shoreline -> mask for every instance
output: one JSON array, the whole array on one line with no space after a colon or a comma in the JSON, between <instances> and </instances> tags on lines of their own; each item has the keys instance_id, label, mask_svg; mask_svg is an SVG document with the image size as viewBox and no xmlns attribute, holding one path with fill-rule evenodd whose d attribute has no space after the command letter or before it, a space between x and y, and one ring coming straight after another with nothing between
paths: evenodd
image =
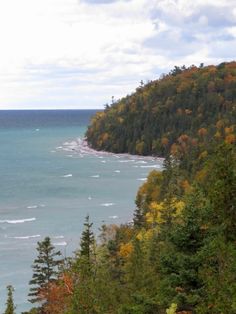
<instances>
[{"instance_id":1,"label":"shoreline","mask_svg":"<svg viewBox=\"0 0 236 314\"><path fill-rule=\"evenodd\" d=\"M99 151L94 149L89 146L87 141L86 138L81 138L79 137L74 140L63 143L62 146L61 146L56 149L61 149L65 151L78 153L81 157L85 155L92 155L100 157L103 156L114 156L118 158L123 158L121 157L132 159L142 160L144 159L152 161L164 162L165 158L153 156L131 155L133 154L125 153L116 153L104 151Z\"/></svg>"}]
</instances>

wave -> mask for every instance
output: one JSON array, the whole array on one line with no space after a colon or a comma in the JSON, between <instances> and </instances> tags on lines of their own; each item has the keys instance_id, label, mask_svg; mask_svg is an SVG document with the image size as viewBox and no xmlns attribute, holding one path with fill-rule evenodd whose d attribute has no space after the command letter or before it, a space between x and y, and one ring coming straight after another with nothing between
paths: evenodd
<instances>
[{"instance_id":1,"label":"wave","mask_svg":"<svg viewBox=\"0 0 236 314\"><path fill-rule=\"evenodd\" d=\"M107 207L117 205L114 203L103 203L99 206L103 206Z\"/></svg>"},{"instance_id":2,"label":"wave","mask_svg":"<svg viewBox=\"0 0 236 314\"><path fill-rule=\"evenodd\" d=\"M112 219L116 219L120 218L116 215L112 215L114 216L109 216L108 218Z\"/></svg>"},{"instance_id":3,"label":"wave","mask_svg":"<svg viewBox=\"0 0 236 314\"><path fill-rule=\"evenodd\" d=\"M41 204L37 205L31 205L27 206L27 209L36 209L40 207L42 207L42 208L46 206L45 204Z\"/></svg>"},{"instance_id":4,"label":"wave","mask_svg":"<svg viewBox=\"0 0 236 314\"><path fill-rule=\"evenodd\" d=\"M74 176L71 174L65 174L67 175L64 175L61 177L66 178Z\"/></svg>"},{"instance_id":5,"label":"wave","mask_svg":"<svg viewBox=\"0 0 236 314\"><path fill-rule=\"evenodd\" d=\"M38 234L38 235L25 236L21 236L9 237L7 238L16 239L23 239L38 238L42 236Z\"/></svg>"},{"instance_id":6,"label":"wave","mask_svg":"<svg viewBox=\"0 0 236 314\"><path fill-rule=\"evenodd\" d=\"M54 246L66 246L67 244L67 242L65 241L61 241L63 242L53 243Z\"/></svg>"},{"instance_id":7,"label":"wave","mask_svg":"<svg viewBox=\"0 0 236 314\"><path fill-rule=\"evenodd\" d=\"M11 220L0 220L0 223L2 223L15 224L28 222L34 221L37 219L35 218L27 218L27 219Z\"/></svg>"},{"instance_id":8,"label":"wave","mask_svg":"<svg viewBox=\"0 0 236 314\"><path fill-rule=\"evenodd\" d=\"M60 236L54 236L53 239L63 239L65 237L62 235L58 235Z\"/></svg>"},{"instance_id":9,"label":"wave","mask_svg":"<svg viewBox=\"0 0 236 314\"><path fill-rule=\"evenodd\" d=\"M57 149L62 149L66 151L72 151L76 153L87 155L91 155L95 156L99 158L102 158L106 156L113 156L117 158L132 158L131 160L129 159L129 161L143 160L145 157L145 160L157 161L163 162L164 158L157 157L151 156L147 156L133 155L126 153L117 154L109 152L103 151L97 151L91 148L88 144L85 138L76 138L78 139L69 142L65 142L62 146L57 147Z\"/></svg>"},{"instance_id":10,"label":"wave","mask_svg":"<svg viewBox=\"0 0 236 314\"><path fill-rule=\"evenodd\" d=\"M143 165L139 167L143 168L161 168L161 166L159 165Z\"/></svg>"}]
</instances>

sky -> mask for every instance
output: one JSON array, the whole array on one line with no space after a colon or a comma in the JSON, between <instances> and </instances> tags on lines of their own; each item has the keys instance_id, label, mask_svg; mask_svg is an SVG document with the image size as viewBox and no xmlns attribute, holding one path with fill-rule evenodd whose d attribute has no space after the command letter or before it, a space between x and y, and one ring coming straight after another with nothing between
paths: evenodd
<instances>
[{"instance_id":1,"label":"sky","mask_svg":"<svg viewBox=\"0 0 236 314\"><path fill-rule=\"evenodd\" d=\"M141 80L145 82L159 78L161 74L169 72L175 65L180 66L185 65L216 64L235 59L236 51L236 0L20 0L0 0L0 109L75 109L104 108L104 104L111 103L112 96L116 100L135 91Z\"/></svg>"}]
</instances>

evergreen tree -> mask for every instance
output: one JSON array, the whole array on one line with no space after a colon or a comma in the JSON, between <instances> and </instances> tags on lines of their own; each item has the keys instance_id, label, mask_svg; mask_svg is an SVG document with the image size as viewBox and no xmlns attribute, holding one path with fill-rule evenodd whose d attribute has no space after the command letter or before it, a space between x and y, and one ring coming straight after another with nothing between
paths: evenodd
<instances>
[{"instance_id":1,"label":"evergreen tree","mask_svg":"<svg viewBox=\"0 0 236 314\"><path fill-rule=\"evenodd\" d=\"M87 215L85 219L84 227L84 231L82 233L80 247L80 256L86 258L89 263L94 252L94 245L95 243L94 234L92 230L92 227L93 223L90 223L89 220L89 215Z\"/></svg>"},{"instance_id":2,"label":"evergreen tree","mask_svg":"<svg viewBox=\"0 0 236 314\"><path fill-rule=\"evenodd\" d=\"M10 285L8 285L7 288L8 294L7 292L7 297L6 306L7 306L5 311L4 314L14 314L15 312L15 308L13 298L13 294L14 288Z\"/></svg>"},{"instance_id":3,"label":"evergreen tree","mask_svg":"<svg viewBox=\"0 0 236 314\"><path fill-rule=\"evenodd\" d=\"M82 233L79 252L77 254L74 267L75 271L74 282L74 290L70 312L71 314L75 314L79 313L84 314L91 314L96 313L95 308L94 285L96 271L95 270L96 266L94 262L95 262L95 241L94 234L92 228L93 223L90 223L88 214L85 219L84 227L84 231Z\"/></svg>"},{"instance_id":4,"label":"evergreen tree","mask_svg":"<svg viewBox=\"0 0 236 314\"><path fill-rule=\"evenodd\" d=\"M32 280L28 283L34 287L30 287L30 293L27 295L31 298L28 300L32 303L43 301L39 294L43 290L47 290L49 283L53 281L57 278L58 274L58 267L61 263L61 260L57 258L61 255L60 251L55 251L55 249L51 242L50 238L46 237L42 242L38 242L38 248L37 246L38 255L34 262L32 266L33 270ZM43 298L45 299L45 295Z\"/></svg>"}]
</instances>

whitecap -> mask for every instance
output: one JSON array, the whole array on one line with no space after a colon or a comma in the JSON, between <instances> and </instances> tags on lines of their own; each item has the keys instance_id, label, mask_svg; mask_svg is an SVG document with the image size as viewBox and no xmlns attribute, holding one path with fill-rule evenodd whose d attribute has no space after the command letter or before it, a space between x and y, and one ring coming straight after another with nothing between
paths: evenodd
<instances>
[{"instance_id":1,"label":"whitecap","mask_svg":"<svg viewBox=\"0 0 236 314\"><path fill-rule=\"evenodd\" d=\"M34 209L38 208L38 205L31 205L26 207L29 209Z\"/></svg>"},{"instance_id":2,"label":"whitecap","mask_svg":"<svg viewBox=\"0 0 236 314\"><path fill-rule=\"evenodd\" d=\"M58 146L58 147L55 148L57 149L62 149L63 147L62 146Z\"/></svg>"},{"instance_id":3,"label":"whitecap","mask_svg":"<svg viewBox=\"0 0 236 314\"><path fill-rule=\"evenodd\" d=\"M147 162L143 160L139 160L141 161L136 161L136 164L146 164Z\"/></svg>"},{"instance_id":4,"label":"whitecap","mask_svg":"<svg viewBox=\"0 0 236 314\"><path fill-rule=\"evenodd\" d=\"M37 132L41 130L39 129L35 129L36 132L37 130Z\"/></svg>"},{"instance_id":5,"label":"whitecap","mask_svg":"<svg viewBox=\"0 0 236 314\"><path fill-rule=\"evenodd\" d=\"M102 163L106 163L106 161L105 160L101 160Z\"/></svg>"},{"instance_id":6,"label":"whitecap","mask_svg":"<svg viewBox=\"0 0 236 314\"><path fill-rule=\"evenodd\" d=\"M96 175L89 176L92 178L99 178L101 176L98 174Z\"/></svg>"},{"instance_id":7,"label":"whitecap","mask_svg":"<svg viewBox=\"0 0 236 314\"><path fill-rule=\"evenodd\" d=\"M113 206L116 204L114 203L103 203L99 205L101 206L105 206L106 207Z\"/></svg>"},{"instance_id":8,"label":"whitecap","mask_svg":"<svg viewBox=\"0 0 236 314\"><path fill-rule=\"evenodd\" d=\"M9 237L7 238L16 239L26 239L35 238L39 238L40 236L38 233L37 235L25 236L21 236Z\"/></svg>"},{"instance_id":9,"label":"whitecap","mask_svg":"<svg viewBox=\"0 0 236 314\"><path fill-rule=\"evenodd\" d=\"M91 200L93 198L90 196L89 195L88 200Z\"/></svg>"},{"instance_id":10,"label":"whitecap","mask_svg":"<svg viewBox=\"0 0 236 314\"><path fill-rule=\"evenodd\" d=\"M130 159L128 160L120 160L117 162L123 163L134 162L136 160Z\"/></svg>"},{"instance_id":11,"label":"whitecap","mask_svg":"<svg viewBox=\"0 0 236 314\"><path fill-rule=\"evenodd\" d=\"M66 246L67 244L67 242L65 241L61 241L63 242L53 243L54 246Z\"/></svg>"},{"instance_id":12,"label":"whitecap","mask_svg":"<svg viewBox=\"0 0 236 314\"><path fill-rule=\"evenodd\" d=\"M116 173L120 173L122 171L118 170L113 171Z\"/></svg>"},{"instance_id":13,"label":"whitecap","mask_svg":"<svg viewBox=\"0 0 236 314\"><path fill-rule=\"evenodd\" d=\"M57 235L59 236L55 236L52 238L57 239L64 239L64 236L62 235Z\"/></svg>"},{"instance_id":14,"label":"whitecap","mask_svg":"<svg viewBox=\"0 0 236 314\"><path fill-rule=\"evenodd\" d=\"M64 175L61 177L66 178L74 176L71 174L65 174L67 175Z\"/></svg>"},{"instance_id":15,"label":"whitecap","mask_svg":"<svg viewBox=\"0 0 236 314\"><path fill-rule=\"evenodd\" d=\"M161 166L159 165L144 165L139 167L143 168L161 168Z\"/></svg>"},{"instance_id":16,"label":"whitecap","mask_svg":"<svg viewBox=\"0 0 236 314\"><path fill-rule=\"evenodd\" d=\"M146 178L139 178L136 180L141 181L146 181L148 179Z\"/></svg>"},{"instance_id":17,"label":"whitecap","mask_svg":"<svg viewBox=\"0 0 236 314\"><path fill-rule=\"evenodd\" d=\"M112 215L114 216L109 216L110 219L115 219L120 218L116 215Z\"/></svg>"},{"instance_id":18,"label":"whitecap","mask_svg":"<svg viewBox=\"0 0 236 314\"><path fill-rule=\"evenodd\" d=\"M27 218L27 219L11 220L0 220L0 223L2 223L15 224L28 222L34 221L37 219L35 218Z\"/></svg>"}]
</instances>

